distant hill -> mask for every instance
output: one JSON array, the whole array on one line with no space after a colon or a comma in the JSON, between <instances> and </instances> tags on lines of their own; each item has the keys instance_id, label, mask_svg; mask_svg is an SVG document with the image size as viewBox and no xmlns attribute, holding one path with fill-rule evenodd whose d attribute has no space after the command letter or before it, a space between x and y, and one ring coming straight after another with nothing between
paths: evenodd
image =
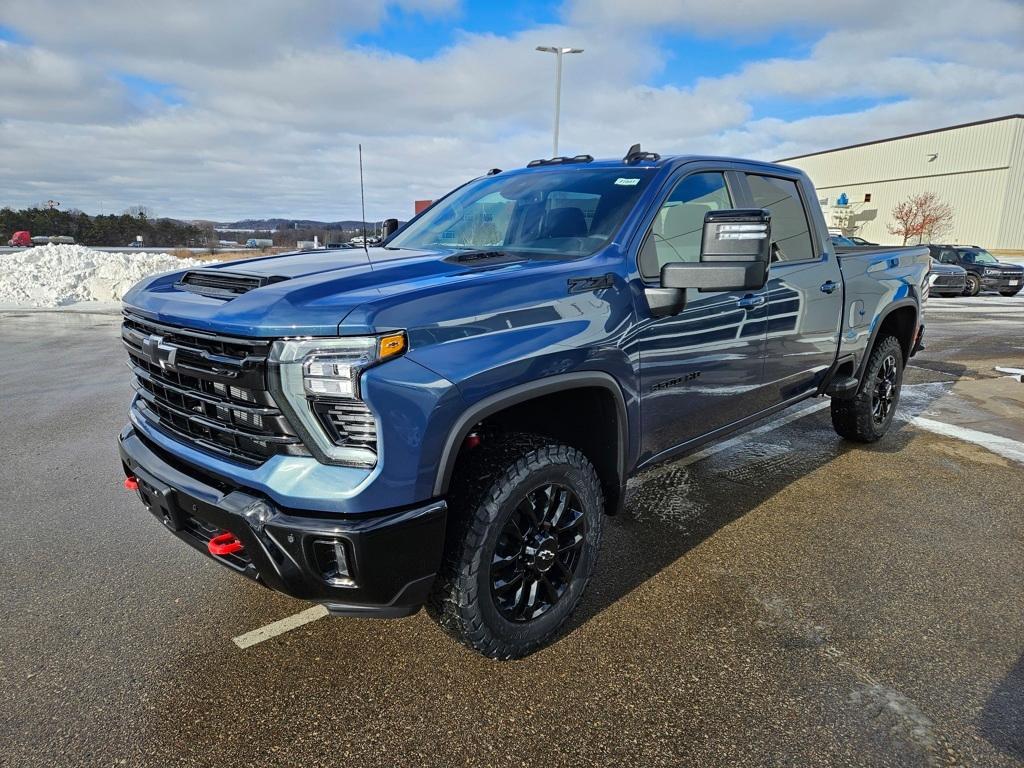
<instances>
[{"instance_id":1,"label":"distant hill","mask_svg":"<svg viewBox=\"0 0 1024 768\"><path fill-rule=\"evenodd\" d=\"M346 220L329 222L313 220L274 218L264 219L247 219L231 222L213 222L213 226L217 229L226 230L235 230L258 231L298 229L296 230L355 230L363 228L363 222L354 220ZM375 222L366 222L366 228L372 230Z\"/></svg>"}]
</instances>

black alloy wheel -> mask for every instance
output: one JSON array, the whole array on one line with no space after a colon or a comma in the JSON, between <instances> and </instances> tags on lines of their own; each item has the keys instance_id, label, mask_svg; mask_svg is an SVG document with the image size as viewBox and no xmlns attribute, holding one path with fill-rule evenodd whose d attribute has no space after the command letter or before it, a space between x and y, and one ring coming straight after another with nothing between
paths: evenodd
<instances>
[{"instance_id":1,"label":"black alloy wheel","mask_svg":"<svg viewBox=\"0 0 1024 768\"><path fill-rule=\"evenodd\" d=\"M894 354L890 354L884 358L876 376L872 398L872 417L875 424L880 425L886 422L893 408L898 391L898 363Z\"/></svg>"},{"instance_id":2,"label":"black alloy wheel","mask_svg":"<svg viewBox=\"0 0 1024 768\"><path fill-rule=\"evenodd\" d=\"M595 567L600 547L604 515L604 491L595 467L579 449L536 434L494 432L485 435L483 442L463 455L453 477L450 490L445 555L425 608L446 632L468 647L488 657L501 659L522 658L557 638L581 600Z\"/></svg>"},{"instance_id":3,"label":"black alloy wheel","mask_svg":"<svg viewBox=\"0 0 1024 768\"><path fill-rule=\"evenodd\" d=\"M981 291L981 281L979 277L973 274L968 274L966 277L966 286L963 295L973 297L978 295Z\"/></svg>"},{"instance_id":4,"label":"black alloy wheel","mask_svg":"<svg viewBox=\"0 0 1024 768\"><path fill-rule=\"evenodd\" d=\"M497 540L490 568L490 583L495 606L504 618L513 622L527 622L539 617L556 605L569 588L579 563L586 532L586 518L576 494L566 486L552 483L541 486L526 494L509 516Z\"/></svg>"},{"instance_id":5,"label":"black alloy wheel","mask_svg":"<svg viewBox=\"0 0 1024 768\"><path fill-rule=\"evenodd\" d=\"M892 424L898 404L903 375L903 347L895 336L887 334L877 340L866 362L861 384L854 396L843 398L833 396L830 405L833 428L842 438L861 443L872 443L884 436Z\"/></svg>"}]
</instances>

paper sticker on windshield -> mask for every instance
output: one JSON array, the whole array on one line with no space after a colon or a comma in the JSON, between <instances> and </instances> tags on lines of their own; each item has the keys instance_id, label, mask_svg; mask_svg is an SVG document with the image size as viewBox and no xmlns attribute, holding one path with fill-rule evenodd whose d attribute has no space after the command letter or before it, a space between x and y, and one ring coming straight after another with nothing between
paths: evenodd
<instances>
[{"instance_id":1,"label":"paper sticker on windshield","mask_svg":"<svg viewBox=\"0 0 1024 768\"><path fill-rule=\"evenodd\" d=\"M641 179L637 178L628 178L620 177L615 180L615 185L632 186L637 185Z\"/></svg>"}]
</instances>

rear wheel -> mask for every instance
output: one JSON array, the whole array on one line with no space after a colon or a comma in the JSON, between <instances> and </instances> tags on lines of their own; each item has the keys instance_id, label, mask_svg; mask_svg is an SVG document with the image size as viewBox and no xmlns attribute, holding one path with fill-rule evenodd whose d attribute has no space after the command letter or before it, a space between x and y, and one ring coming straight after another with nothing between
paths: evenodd
<instances>
[{"instance_id":1,"label":"rear wheel","mask_svg":"<svg viewBox=\"0 0 1024 768\"><path fill-rule=\"evenodd\" d=\"M966 285L963 296L977 296L981 290L981 281L979 277L973 274L968 274L966 277Z\"/></svg>"},{"instance_id":2,"label":"rear wheel","mask_svg":"<svg viewBox=\"0 0 1024 768\"><path fill-rule=\"evenodd\" d=\"M869 358L860 387L856 396L850 399L831 399L831 412L833 427L838 434L846 439L858 442L869 443L879 440L889 430L898 402L904 371L902 347L895 336L888 335L877 342Z\"/></svg>"},{"instance_id":3,"label":"rear wheel","mask_svg":"<svg viewBox=\"0 0 1024 768\"><path fill-rule=\"evenodd\" d=\"M446 631L468 647L488 657L505 659L526 656L555 638L578 604L596 564L604 515L602 490L597 474L588 459L576 449L542 437L518 434L494 437L477 448L453 480L446 558L426 610Z\"/></svg>"},{"instance_id":4,"label":"rear wheel","mask_svg":"<svg viewBox=\"0 0 1024 768\"><path fill-rule=\"evenodd\" d=\"M1003 290L999 291L1000 295L1006 297L1011 297L1016 295L1022 290L1019 288L1011 290Z\"/></svg>"}]
</instances>

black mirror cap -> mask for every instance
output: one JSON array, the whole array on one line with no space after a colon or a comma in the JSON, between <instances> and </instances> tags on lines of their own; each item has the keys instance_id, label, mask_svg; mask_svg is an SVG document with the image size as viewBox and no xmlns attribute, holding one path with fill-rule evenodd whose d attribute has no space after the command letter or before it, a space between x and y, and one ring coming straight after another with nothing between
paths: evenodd
<instances>
[{"instance_id":1,"label":"black mirror cap","mask_svg":"<svg viewBox=\"0 0 1024 768\"><path fill-rule=\"evenodd\" d=\"M708 212L705 216L702 237L701 262L746 261L764 262L767 266L770 260L771 226L771 214L765 209L734 209Z\"/></svg>"},{"instance_id":2,"label":"black mirror cap","mask_svg":"<svg viewBox=\"0 0 1024 768\"><path fill-rule=\"evenodd\" d=\"M382 240L385 240L397 231L399 224L398 220L395 218L390 218L383 221L382 230Z\"/></svg>"},{"instance_id":3,"label":"black mirror cap","mask_svg":"<svg viewBox=\"0 0 1024 768\"><path fill-rule=\"evenodd\" d=\"M694 288L701 292L756 290L763 288L767 280L767 262L744 261L688 263L684 262L676 262L665 264L661 271L661 287L677 289Z\"/></svg>"}]
</instances>

